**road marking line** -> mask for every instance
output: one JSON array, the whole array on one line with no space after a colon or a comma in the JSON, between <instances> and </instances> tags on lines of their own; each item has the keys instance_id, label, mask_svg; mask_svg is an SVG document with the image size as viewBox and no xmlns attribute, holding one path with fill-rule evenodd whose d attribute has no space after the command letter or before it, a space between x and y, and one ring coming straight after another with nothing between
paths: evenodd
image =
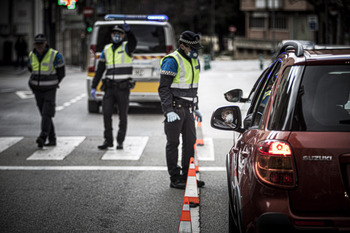
<instances>
[{"instance_id":1,"label":"road marking line","mask_svg":"<svg viewBox=\"0 0 350 233\"><path fill-rule=\"evenodd\" d=\"M213 138L209 137L205 138L204 139L204 145L202 146L196 145L197 151L198 161L215 161L215 157L214 148ZM178 147L178 151L181 152L182 150L182 139L180 136L180 143ZM182 159L182 157L180 153L179 155L179 161L183 160Z\"/></svg>"},{"instance_id":2,"label":"road marking line","mask_svg":"<svg viewBox=\"0 0 350 233\"><path fill-rule=\"evenodd\" d=\"M213 138L209 137L208 138L204 138L204 145L202 146L197 145L197 150L198 160L205 161L214 161L215 159L214 147Z\"/></svg>"},{"instance_id":3,"label":"road marking line","mask_svg":"<svg viewBox=\"0 0 350 233\"><path fill-rule=\"evenodd\" d=\"M24 138L22 137L1 137L0 140L0 153L4 151L21 140Z\"/></svg>"},{"instance_id":4,"label":"road marking line","mask_svg":"<svg viewBox=\"0 0 350 233\"><path fill-rule=\"evenodd\" d=\"M34 98L34 93L33 95L32 91L16 91L16 95L22 99L25 99Z\"/></svg>"},{"instance_id":5,"label":"road marking line","mask_svg":"<svg viewBox=\"0 0 350 233\"><path fill-rule=\"evenodd\" d=\"M81 142L85 140L86 137L58 137L57 140L57 146L53 147L44 147L43 149L39 149L26 159L29 160L62 160L76 148Z\"/></svg>"},{"instance_id":6,"label":"road marking line","mask_svg":"<svg viewBox=\"0 0 350 233\"><path fill-rule=\"evenodd\" d=\"M165 166L0 166L0 170L47 170L60 171L58 170L67 171L167 171L167 167ZM225 171L225 167L201 167L200 166L199 171L209 171L218 172Z\"/></svg>"},{"instance_id":7,"label":"road marking line","mask_svg":"<svg viewBox=\"0 0 350 233\"><path fill-rule=\"evenodd\" d=\"M60 106L58 106L56 107L56 111L61 111L67 107L68 107L73 104L80 100L86 96L86 93L84 93L72 99L71 100L64 103Z\"/></svg>"},{"instance_id":8,"label":"road marking line","mask_svg":"<svg viewBox=\"0 0 350 233\"><path fill-rule=\"evenodd\" d=\"M127 136L123 144L124 144L124 149L122 150L116 150L115 148L107 150L102 157L102 160L139 160L148 141L149 137L148 137Z\"/></svg>"}]
</instances>

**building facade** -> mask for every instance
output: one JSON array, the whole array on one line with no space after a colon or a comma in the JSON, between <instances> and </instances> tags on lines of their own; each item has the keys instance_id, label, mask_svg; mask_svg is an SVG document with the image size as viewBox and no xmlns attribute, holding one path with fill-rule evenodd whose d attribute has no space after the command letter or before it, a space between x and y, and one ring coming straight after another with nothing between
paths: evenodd
<instances>
[{"instance_id":1,"label":"building facade","mask_svg":"<svg viewBox=\"0 0 350 233\"><path fill-rule=\"evenodd\" d=\"M256 57L261 54L268 56L276 49L279 42L290 39L297 40L315 41L315 35L318 21L314 27L315 28L310 27L310 19L318 18L315 16L313 7L305 1L275 0L241 0L241 9L245 14L245 37L236 37L234 42L235 56L237 58L247 58Z\"/></svg>"}]
</instances>

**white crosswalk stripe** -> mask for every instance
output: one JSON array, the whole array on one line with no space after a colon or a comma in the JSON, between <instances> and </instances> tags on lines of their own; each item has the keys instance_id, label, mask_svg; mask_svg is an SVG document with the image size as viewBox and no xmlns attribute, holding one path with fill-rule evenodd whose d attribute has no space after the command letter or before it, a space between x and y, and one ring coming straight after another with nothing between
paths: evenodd
<instances>
[{"instance_id":1,"label":"white crosswalk stripe","mask_svg":"<svg viewBox=\"0 0 350 233\"><path fill-rule=\"evenodd\" d=\"M209 137L206 137L202 140L204 141L204 145L202 146L197 145L197 150L198 160L201 161L215 161L215 157L214 148L213 138ZM180 143L178 149L179 147L179 151L181 154L182 148L182 139L180 139ZM179 161L181 161L181 157L179 154Z\"/></svg>"},{"instance_id":2,"label":"white crosswalk stripe","mask_svg":"<svg viewBox=\"0 0 350 233\"><path fill-rule=\"evenodd\" d=\"M49 147L45 147L42 149L40 149L35 152L29 157L28 156L27 160L62 160L74 150L80 143L84 141L85 137L58 137L57 140L57 145L59 146Z\"/></svg>"},{"instance_id":3,"label":"white crosswalk stripe","mask_svg":"<svg viewBox=\"0 0 350 233\"><path fill-rule=\"evenodd\" d=\"M84 136L69 136L65 137L63 136L57 138L57 146L51 147L38 148L33 154L26 158L26 160L63 160L87 138ZM149 140L149 136L126 136L124 143L124 150L116 150L115 147L111 149L105 151L101 159L102 160L121 160L136 161L140 159L146 147ZM214 150L214 144L212 138L204 138L204 146L197 146L197 153L199 161L215 161ZM1 153L22 140L25 137L0 137L0 153ZM160 150L163 150L165 145L159 145ZM179 152L181 155L181 149L182 145L180 142L179 148ZM181 159L181 156L178 157Z\"/></svg>"},{"instance_id":4,"label":"white crosswalk stripe","mask_svg":"<svg viewBox=\"0 0 350 233\"><path fill-rule=\"evenodd\" d=\"M7 149L18 142L24 138L22 137L1 137L0 140L0 153Z\"/></svg>"},{"instance_id":5,"label":"white crosswalk stripe","mask_svg":"<svg viewBox=\"0 0 350 233\"><path fill-rule=\"evenodd\" d=\"M105 152L102 158L102 160L139 160L148 141L149 137L144 137L130 136L125 138L125 140L123 144L123 150L116 150L116 148L110 149Z\"/></svg>"}]
</instances>

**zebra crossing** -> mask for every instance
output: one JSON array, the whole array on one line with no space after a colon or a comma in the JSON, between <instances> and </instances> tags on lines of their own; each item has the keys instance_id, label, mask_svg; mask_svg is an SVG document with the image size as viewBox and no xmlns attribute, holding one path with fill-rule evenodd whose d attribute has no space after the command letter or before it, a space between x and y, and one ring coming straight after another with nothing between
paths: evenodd
<instances>
[{"instance_id":1,"label":"zebra crossing","mask_svg":"<svg viewBox=\"0 0 350 233\"><path fill-rule=\"evenodd\" d=\"M57 138L57 146L51 147L38 148L30 155L25 159L30 161L39 160L64 160L68 156L80 145L88 138L85 136L63 136ZM140 159L143 153L145 148L149 143L149 136L127 136L124 142L124 150L117 150L113 148L106 150L100 160L121 160L136 161ZM207 161L215 161L214 152L214 144L212 138L204 138L204 146L198 146L197 149L198 160ZM25 138L23 137L0 137L0 156L1 158L1 153L14 146ZM160 153L164 153L164 145L149 145L152 146L159 146ZM182 145L180 143L179 147L180 149Z\"/></svg>"}]
</instances>

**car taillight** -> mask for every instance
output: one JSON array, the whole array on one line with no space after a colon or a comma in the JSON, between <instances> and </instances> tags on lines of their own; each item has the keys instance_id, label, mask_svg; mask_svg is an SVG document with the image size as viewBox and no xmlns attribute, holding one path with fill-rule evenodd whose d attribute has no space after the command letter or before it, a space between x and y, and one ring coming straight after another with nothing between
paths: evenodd
<instances>
[{"instance_id":1,"label":"car taillight","mask_svg":"<svg viewBox=\"0 0 350 233\"><path fill-rule=\"evenodd\" d=\"M255 170L257 175L261 181L267 184L284 188L290 188L295 187L296 183L296 174L294 166L292 152L291 148L288 143L281 141L272 140L268 140L259 143L257 150L257 156L255 162Z\"/></svg>"},{"instance_id":2,"label":"car taillight","mask_svg":"<svg viewBox=\"0 0 350 233\"><path fill-rule=\"evenodd\" d=\"M96 45L91 45L90 48L89 53L88 68L88 72L95 72L95 68L96 54Z\"/></svg>"},{"instance_id":3,"label":"car taillight","mask_svg":"<svg viewBox=\"0 0 350 233\"><path fill-rule=\"evenodd\" d=\"M169 45L167 46L166 47L166 53L168 54L174 51L174 50L173 46Z\"/></svg>"}]
</instances>

